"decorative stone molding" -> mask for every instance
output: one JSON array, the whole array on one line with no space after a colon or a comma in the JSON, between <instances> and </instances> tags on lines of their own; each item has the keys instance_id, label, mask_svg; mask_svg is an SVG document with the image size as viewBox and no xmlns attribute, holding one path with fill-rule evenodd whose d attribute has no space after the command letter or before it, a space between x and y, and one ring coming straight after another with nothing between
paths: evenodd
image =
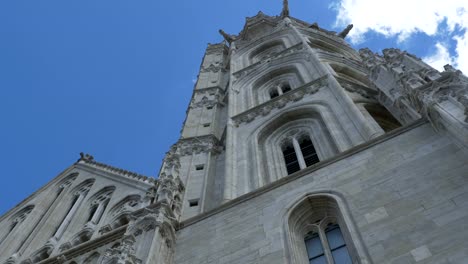
<instances>
[{"instance_id":1,"label":"decorative stone molding","mask_svg":"<svg viewBox=\"0 0 468 264\"><path fill-rule=\"evenodd\" d=\"M235 126L238 126L243 123L249 123L259 116L265 116L269 114L272 110L276 109L280 109L286 106L288 103L300 101L305 97L313 94L319 91L323 87L327 85L328 81L328 75L326 75L306 84L287 93L273 99L267 102L257 106L240 114L233 117L232 119Z\"/></svg>"},{"instance_id":2,"label":"decorative stone molding","mask_svg":"<svg viewBox=\"0 0 468 264\"><path fill-rule=\"evenodd\" d=\"M208 99L208 97L207 96L203 96L203 98L199 101L192 101L192 102L189 107L191 109L206 107L213 107L217 105L222 105L221 98L222 97L218 94L216 94L213 99Z\"/></svg>"},{"instance_id":3,"label":"decorative stone molding","mask_svg":"<svg viewBox=\"0 0 468 264\"><path fill-rule=\"evenodd\" d=\"M135 256L135 246L136 238L130 235L126 235L122 240L121 244L117 248L113 248L106 250L103 259L102 263L108 263L129 264L139 264L143 262Z\"/></svg>"},{"instance_id":4,"label":"decorative stone molding","mask_svg":"<svg viewBox=\"0 0 468 264\"><path fill-rule=\"evenodd\" d=\"M226 72L227 71L223 65L218 62L217 64L211 64L207 67L203 67L202 65L200 72L203 73L209 72L218 73L219 71L224 72Z\"/></svg>"},{"instance_id":5,"label":"decorative stone molding","mask_svg":"<svg viewBox=\"0 0 468 264\"><path fill-rule=\"evenodd\" d=\"M206 153L210 152L215 153L219 153L223 150L218 140L215 136L211 135L195 137L186 138L182 138L177 144L177 152L180 156L184 156L202 153Z\"/></svg>"},{"instance_id":6,"label":"decorative stone molding","mask_svg":"<svg viewBox=\"0 0 468 264\"><path fill-rule=\"evenodd\" d=\"M77 164L84 164L94 168L122 176L134 179L145 182L146 183L152 183L156 181L156 179L129 171L115 167L102 163L96 162L92 156L88 154L84 154L80 153L81 158L78 160Z\"/></svg>"},{"instance_id":7,"label":"decorative stone molding","mask_svg":"<svg viewBox=\"0 0 468 264\"><path fill-rule=\"evenodd\" d=\"M262 60L251 65L234 73L233 74L233 82L237 82L240 79L245 77L253 72L257 70L258 66L272 61L278 59L289 56L290 55L296 54L304 50L304 47L302 43L298 43L300 44L295 45L280 52L274 52L262 58Z\"/></svg>"}]
</instances>

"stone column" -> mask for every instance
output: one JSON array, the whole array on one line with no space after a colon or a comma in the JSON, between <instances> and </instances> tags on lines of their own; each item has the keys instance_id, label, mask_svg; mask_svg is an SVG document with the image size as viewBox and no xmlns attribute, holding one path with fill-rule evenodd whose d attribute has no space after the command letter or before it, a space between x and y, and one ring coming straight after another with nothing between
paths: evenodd
<instances>
[{"instance_id":1,"label":"stone column","mask_svg":"<svg viewBox=\"0 0 468 264\"><path fill-rule=\"evenodd\" d=\"M105 205L104 205L106 201L100 203L99 204L91 220L92 223L94 224L98 224L101 217L104 211L105 207Z\"/></svg>"},{"instance_id":2,"label":"stone column","mask_svg":"<svg viewBox=\"0 0 468 264\"><path fill-rule=\"evenodd\" d=\"M68 226L81 203L84 199L85 195L84 193L80 193L78 198L72 207L67 215L64 220L59 227L56 233L54 234L53 239L55 239L57 241L60 239L63 234L65 230Z\"/></svg>"}]
</instances>

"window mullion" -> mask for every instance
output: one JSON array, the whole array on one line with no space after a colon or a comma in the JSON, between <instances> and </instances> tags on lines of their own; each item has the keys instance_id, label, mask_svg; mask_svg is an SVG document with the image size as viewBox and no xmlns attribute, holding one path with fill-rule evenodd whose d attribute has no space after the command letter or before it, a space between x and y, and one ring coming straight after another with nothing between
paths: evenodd
<instances>
[{"instance_id":1,"label":"window mullion","mask_svg":"<svg viewBox=\"0 0 468 264\"><path fill-rule=\"evenodd\" d=\"M324 229L320 228L319 229L319 237L320 237L323 249L327 262L327 264L335 264L330 247Z\"/></svg>"},{"instance_id":2,"label":"window mullion","mask_svg":"<svg viewBox=\"0 0 468 264\"><path fill-rule=\"evenodd\" d=\"M307 167L303 156L302 153L301 148L296 138L294 138L292 139L293 143L293 145L299 164L301 169L305 169Z\"/></svg>"}]
</instances>

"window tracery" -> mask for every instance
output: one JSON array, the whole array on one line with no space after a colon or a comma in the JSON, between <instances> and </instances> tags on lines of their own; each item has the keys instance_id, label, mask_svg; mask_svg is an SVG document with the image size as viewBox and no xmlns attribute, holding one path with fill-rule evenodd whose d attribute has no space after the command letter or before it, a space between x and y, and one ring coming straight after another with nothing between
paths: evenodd
<instances>
[{"instance_id":1,"label":"window tracery","mask_svg":"<svg viewBox=\"0 0 468 264\"><path fill-rule=\"evenodd\" d=\"M287 231L287 241L290 252L291 263L300 264L340 264L363 263L369 263L367 254L354 227L343 201L337 195L317 193L308 195L303 198L293 206L287 215L286 225Z\"/></svg>"},{"instance_id":2,"label":"window tracery","mask_svg":"<svg viewBox=\"0 0 468 264\"><path fill-rule=\"evenodd\" d=\"M317 152L312 141L310 137L306 132L302 131L297 131L293 130L290 134L292 134L283 139L281 146L286 167L288 175L320 162Z\"/></svg>"},{"instance_id":3,"label":"window tracery","mask_svg":"<svg viewBox=\"0 0 468 264\"><path fill-rule=\"evenodd\" d=\"M7 227L4 229L7 230L2 236L0 239L0 245L21 225L34 208L36 206L32 205L30 205L20 210L12 216L8 222Z\"/></svg>"},{"instance_id":4,"label":"window tracery","mask_svg":"<svg viewBox=\"0 0 468 264\"><path fill-rule=\"evenodd\" d=\"M100 221L105 211L113 193L115 189L115 187L106 187L91 198L89 215L88 218L88 225L97 225Z\"/></svg>"},{"instance_id":5,"label":"window tracery","mask_svg":"<svg viewBox=\"0 0 468 264\"><path fill-rule=\"evenodd\" d=\"M76 187L72 192L73 197L70 204L69 208L66 214L54 233L53 238L57 242L61 237L70 223L77 211L83 201L94 183L94 179L89 179L91 180L87 180Z\"/></svg>"}]
</instances>

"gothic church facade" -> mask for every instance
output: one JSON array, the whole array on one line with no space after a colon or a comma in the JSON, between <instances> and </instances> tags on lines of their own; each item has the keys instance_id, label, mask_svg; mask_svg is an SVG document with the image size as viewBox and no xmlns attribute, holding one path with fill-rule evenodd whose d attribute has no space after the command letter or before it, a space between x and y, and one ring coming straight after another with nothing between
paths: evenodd
<instances>
[{"instance_id":1,"label":"gothic church facade","mask_svg":"<svg viewBox=\"0 0 468 264\"><path fill-rule=\"evenodd\" d=\"M280 16L269 16L262 13L247 19L243 30L236 36L219 31L225 39L222 43L209 45L203 60L180 138L167 153L157 180L98 162L86 154L46 185L0 218L0 264L156 263L160 264L319 263L337 264L358 263L468 263L468 78L448 64L441 73L409 53L396 49L387 49L380 55L366 49L355 51L344 39L351 29L351 25L338 34L290 16L288 4L286 0Z\"/></svg>"}]
</instances>

